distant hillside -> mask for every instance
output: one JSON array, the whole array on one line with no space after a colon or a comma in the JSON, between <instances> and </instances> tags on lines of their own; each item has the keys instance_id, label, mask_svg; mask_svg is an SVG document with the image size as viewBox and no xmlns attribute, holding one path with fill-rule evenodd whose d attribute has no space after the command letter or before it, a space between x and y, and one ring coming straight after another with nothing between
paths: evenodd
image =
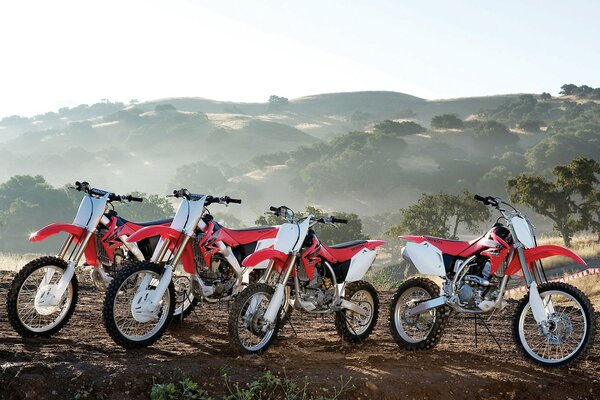
<instances>
[{"instance_id":1,"label":"distant hillside","mask_svg":"<svg viewBox=\"0 0 600 400\"><path fill-rule=\"evenodd\" d=\"M561 97L519 94L439 100L428 100L397 92L370 91L322 94L293 99L274 96L265 103L226 102L199 98L173 98L130 104L107 101L58 110L29 118L13 116L0 120L0 183L17 174L43 174L49 183L57 186L83 178L116 191L140 190L145 192L164 193L174 186L184 185L199 191L227 192L249 199L244 203L256 213L268 203L281 203L301 207L307 203L366 214L393 211L414 201L424 192L469 190L503 194L506 178L527 171L543 173L579 154L597 158L600 153L600 107L593 98L574 93ZM431 127L432 117L443 117L459 125Z\"/></svg>"}]
</instances>

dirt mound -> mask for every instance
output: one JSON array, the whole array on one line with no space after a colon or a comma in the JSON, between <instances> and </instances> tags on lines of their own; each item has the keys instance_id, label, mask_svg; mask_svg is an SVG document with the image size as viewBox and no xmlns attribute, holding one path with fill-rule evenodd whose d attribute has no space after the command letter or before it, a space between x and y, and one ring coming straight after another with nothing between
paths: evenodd
<instances>
[{"instance_id":1,"label":"dirt mound","mask_svg":"<svg viewBox=\"0 0 600 400\"><path fill-rule=\"evenodd\" d=\"M81 287L79 304L71 321L61 332L51 339L21 339L12 329L7 320L4 303L0 309L0 398L13 399L36 398L121 398L146 399L153 383L171 382L188 377L198 382L216 398L229 393L221 377L226 372L232 381L249 382L257 378L267 370L286 373L288 377L301 381L308 380L310 391L315 394L327 394L323 388L332 388L341 376L352 377L353 390L344 394L341 398L416 399L545 399L549 395L554 399L592 399L600 397L600 379L597 374L600 351L597 345L592 346L587 359L569 369L544 369L518 358L510 332L511 306L488 324L501 345L500 350L482 326L479 330L478 347L474 347L474 320L470 318L453 318L439 346L434 351L415 353L400 351L391 338L387 317L391 293L382 293L380 318L374 334L362 345L354 346L342 343L336 334L332 317L325 318L296 314L293 319L296 335L289 325L280 333L280 338L264 356L239 356L229 348L226 325L227 304L203 304L184 324L172 326L166 335L153 347L137 351L126 351L109 340L102 324L100 308L103 296L85 282ZM0 298L5 299L12 273L3 273L0 283Z\"/></svg>"}]
</instances>

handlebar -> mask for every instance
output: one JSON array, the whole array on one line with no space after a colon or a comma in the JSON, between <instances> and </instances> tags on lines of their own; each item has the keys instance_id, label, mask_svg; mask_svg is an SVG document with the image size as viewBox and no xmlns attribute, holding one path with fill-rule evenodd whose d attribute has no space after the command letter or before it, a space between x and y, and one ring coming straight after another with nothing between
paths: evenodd
<instances>
[{"instance_id":1,"label":"handlebar","mask_svg":"<svg viewBox=\"0 0 600 400\"><path fill-rule=\"evenodd\" d=\"M102 197L108 194L108 201L111 202L115 201L126 202L143 202L143 198L135 197L131 195L118 195L114 193L91 187L91 185L87 182L82 182L76 181L74 189L78 191L83 192L87 194L95 196Z\"/></svg>"},{"instance_id":2,"label":"handlebar","mask_svg":"<svg viewBox=\"0 0 600 400\"><path fill-rule=\"evenodd\" d=\"M491 196L484 197L478 194L474 194L474 199L479 201L483 203L485 205L490 205L496 207L499 205L499 199L495 198Z\"/></svg>"},{"instance_id":3,"label":"handlebar","mask_svg":"<svg viewBox=\"0 0 600 400\"><path fill-rule=\"evenodd\" d=\"M296 220L294 218L294 213L291 209L286 206L282 206L278 207L270 206L269 211L274 215L286 219L291 222ZM338 218L334 216L327 216L321 217L308 216L299 219L301 220L304 218L310 217L312 221L317 222L315 223L334 224L338 223L345 224L349 223L347 219Z\"/></svg>"},{"instance_id":4,"label":"handlebar","mask_svg":"<svg viewBox=\"0 0 600 400\"><path fill-rule=\"evenodd\" d=\"M343 219L332 216L331 217L331 221L332 223L336 223L347 224L348 222L348 220L347 219Z\"/></svg>"},{"instance_id":5,"label":"handlebar","mask_svg":"<svg viewBox=\"0 0 600 400\"><path fill-rule=\"evenodd\" d=\"M222 196L222 197L207 195L191 193L188 189L183 188L179 190L174 190L172 196L178 198L184 198L188 200L199 200L206 196L205 205L209 205L214 203L227 204L233 203L238 204L242 203L241 199L230 198L229 196Z\"/></svg>"},{"instance_id":6,"label":"handlebar","mask_svg":"<svg viewBox=\"0 0 600 400\"><path fill-rule=\"evenodd\" d=\"M143 202L143 198L131 196L132 195L126 195L128 196L124 196L124 199L130 202ZM123 196L120 197L123 198Z\"/></svg>"},{"instance_id":7,"label":"handlebar","mask_svg":"<svg viewBox=\"0 0 600 400\"><path fill-rule=\"evenodd\" d=\"M345 219L337 218L334 216L325 216L327 217L315 218L313 220L319 223L330 224L337 224L335 223L347 224L349 220Z\"/></svg>"},{"instance_id":8,"label":"handlebar","mask_svg":"<svg viewBox=\"0 0 600 400\"><path fill-rule=\"evenodd\" d=\"M505 211L501 206L501 204L505 205L511 208L515 213L520 213L514 206L504 201L498 197L488 196L484 197L480 195L476 194L473 199L480 201L485 205L489 205L497 208L506 218Z\"/></svg>"}]
</instances>

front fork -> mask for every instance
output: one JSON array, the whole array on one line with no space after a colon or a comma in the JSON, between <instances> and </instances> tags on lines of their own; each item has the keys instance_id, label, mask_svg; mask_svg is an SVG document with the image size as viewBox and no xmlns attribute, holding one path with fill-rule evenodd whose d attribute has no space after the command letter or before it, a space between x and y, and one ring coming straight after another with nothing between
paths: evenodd
<instances>
[{"instance_id":1,"label":"front fork","mask_svg":"<svg viewBox=\"0 0 600 400\"><path fill-rule=\"evenodd\" d=\"M76 268L84 253L86 247L94 232L88 230L84 239L80 243L73 257L68 261L66 270L65 270L57 284L53 286L49 293L49 297L48 301L49 305L56 306L62 297L74 275ZM69 235L61 248L57 257L64 259L68 250L74 239L73 235ZM41 286L48 285L51 281L54 275L55 271L54 269L48 269L42 281Z\"/></svg>"},{"instance_id":2,"label":"front fork","mask_svg":"<svg viewBox=\"0 0 600 400\"><path fill-rule=\"evenodd\" d=\"M551 300L549 299L545 305L540 295L538 289L538 284L546 283L539 264L537 264L533 270L534 274L533 276L526 261L523 245L516 248L524 277L529 290L529 301L533 316L537 323L541 326L544 331L547 329L545 323L548 319L548 316L552 314L554 310Z\"/></svg>"},{"instance_id":3,"label":"front fork","mask_svg":"<svg viewBox=\"0 0 600 400\"><path fill-rule=\"evenodd\" d=\"M292 253L289 257L286 265L285 272L281 277L275 288L275 292L265 312L264 319L267 323L265 327L271 325L275 322L285 296L285 288L293 270L297 259L297 253Z\"/></svg>"},{"instance_id":4,"label":"front fork","mask_svg":"<svg viewBox=\"0 0 600 400\"><path fill-rule=\"evenodd\" d=\"M156 313L160 306L161 301L172 280L174 270L173 266L179 262L190 239L190 236L185 235L173 259L170 263L166 264L160 277L158 284L147 299L147 301L144 307L145 311L151 313ZM141 283L136 292L136 295L146 290L149 290L149 286L154 278L151 274L145 274ZM155 262L161 262L168 249L169 241L165 239L159 252Z\"/></svg>"}]
</instances>

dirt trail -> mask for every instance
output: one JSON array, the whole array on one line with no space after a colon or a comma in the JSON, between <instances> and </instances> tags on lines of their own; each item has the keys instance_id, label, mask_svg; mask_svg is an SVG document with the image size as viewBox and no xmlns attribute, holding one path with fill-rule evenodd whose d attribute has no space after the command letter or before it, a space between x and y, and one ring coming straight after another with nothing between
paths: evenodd
<instances>
[{"instance_id":1,"label":"dirt trail","mask_svg":"<svg viewBox=\"0 0 600 400\"><path fill-rule=\"evenodd\" d=\"M227 305L203 305L183 324L173 326L163 338L151 348L135 351L126 351L116 345L108 338L101 321L101 296L88 284L82 284L78 307L70 323L54 338L22 340L12 329L7 321L4 303L11 274L3 272L0 282L0 365L2 372L0 379L0 398L12 399L33 398L73 398L76 394L91 393L90 398L147 398L152 382L168 382L187 377L199 382L216 397L227 392L222 383L221 375L226 371L233 381L250 382L267 370L281 373L285 367L287 376L302 381L307 377L313 394L324 394L322 387L332 388L339 376L350 377L355 388L341 397L348 399L368 398L387 399L547 399L591 399L600 398L600 380L597 368L600 357L600 346L593 345L586 360L568 369L544 369L518 358L510 332L511 306L489 324L501 345L501 351L481 326L478 347L474 347L474 320L465 318L453 318L440 345L434 351L414 353L400 351L389 334L388 309L391 293L383 293L379 322L373 335L361 346L353 346L342 343L336 334L332 318L295 315L293 319L297 337L288 325L280 334L280 338L265 356L238 356L229 347L226 325Z\"/></svg>"}]
</instances>

